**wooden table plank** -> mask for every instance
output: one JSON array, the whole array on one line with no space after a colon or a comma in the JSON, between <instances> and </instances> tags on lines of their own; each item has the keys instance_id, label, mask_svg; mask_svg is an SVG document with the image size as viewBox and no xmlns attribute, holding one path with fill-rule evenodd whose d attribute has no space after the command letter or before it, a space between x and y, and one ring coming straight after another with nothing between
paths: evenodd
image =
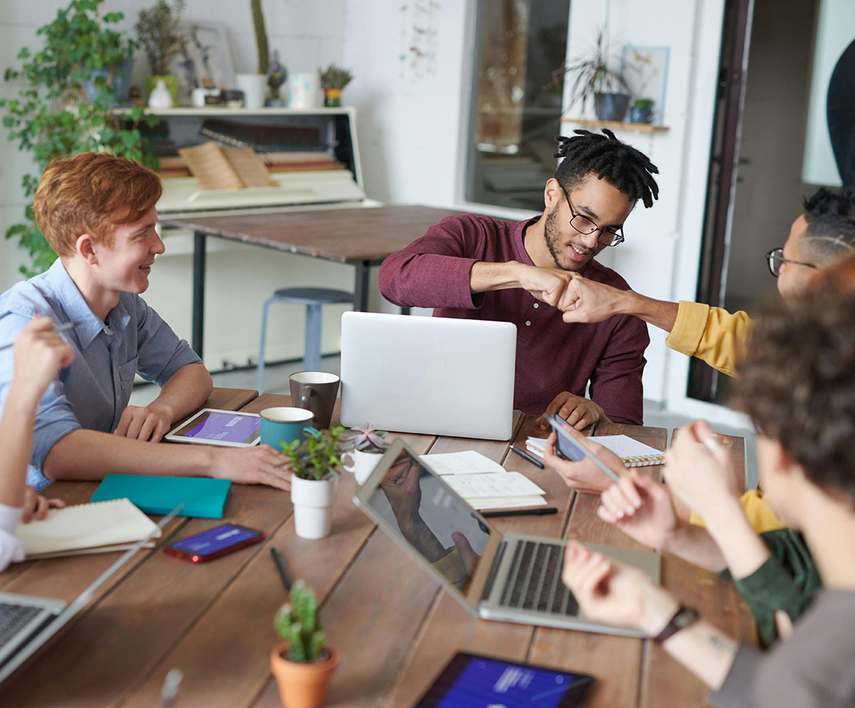
<instances>
[{"instance_id":1,"label":"wooden table plank","mask_svg":"<svg viewBox=\"0 0 855 708\"><path fill-rule=\"evenodd\" d=\"M457 215L462 212L420 206L400 205L366 209L297 211L261 214L228 215L161 220L163 227L188 229L242 242L340 262L380 260L408 245L445 217Z\"/></svg>"}]
</instances>

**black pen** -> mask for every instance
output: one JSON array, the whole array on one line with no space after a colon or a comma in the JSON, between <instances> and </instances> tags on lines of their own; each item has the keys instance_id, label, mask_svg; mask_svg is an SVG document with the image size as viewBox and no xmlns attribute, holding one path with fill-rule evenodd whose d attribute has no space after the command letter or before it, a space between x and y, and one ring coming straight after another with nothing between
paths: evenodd
<instances>
[{"instance_id":1,"label":"black pen","mask_svg":"<svg viewBox=\"0 0 855 708\"><path fill-rule=\"evenodd\" d=\"M514 452L528 461L540 469L545 469L544 463L539 460L516 446L510 446L510 450Z\"/></svg>"},{"instance_id":2,"label":"black pen","mask_svg":"<svg viewBox=\"0 0 855 708\"><path fill-rule=\"evenodd\" d=\"M280 553L276 548L271 548L270 551L275 564L283 584L287 592L290 592L292 584Z\"/></svg>"},{"instance_id":3,"label":"black pen","mask_svg":"<svg viewBox=\"0 0 855 708\"><path fill-rule=\"evenodd\" d=\"M502 509L480 512L483 517L490 518L516 516L543 515L549 515L558 513L558 509L554 507L535 507L533 508Z\"/></svg>"}]
</instances>

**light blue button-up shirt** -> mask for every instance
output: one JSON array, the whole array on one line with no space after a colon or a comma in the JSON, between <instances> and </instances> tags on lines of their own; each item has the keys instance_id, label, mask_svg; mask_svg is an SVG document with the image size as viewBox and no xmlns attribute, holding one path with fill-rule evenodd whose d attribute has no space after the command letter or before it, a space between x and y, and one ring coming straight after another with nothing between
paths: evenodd
<instances>
[{"instance_id":1,"label":"light blue button-up shirt","mask_svg":"<svg viewBox=\"0 0 855 708\"><path fill-rule=\"evenodd\" d=\"M51 482L41 472L44 459L55 443L66 435L80 428L110 433L116 428L130 397L135 373L162 386L183 366L202 362L185 340L180 340L163 319L136 294L122 293L118 304L102 322L91 310L59 258L46 273L17 284L0 296L0 345L13 341L34 316L49 316L57 325L71 321L78 324L62 335L75 349L76 359L51 383L39 405L27 482L40 490ZM0 351L0 405L4 404L14 372L13 350Z\"/></svg>"}]
</instances>

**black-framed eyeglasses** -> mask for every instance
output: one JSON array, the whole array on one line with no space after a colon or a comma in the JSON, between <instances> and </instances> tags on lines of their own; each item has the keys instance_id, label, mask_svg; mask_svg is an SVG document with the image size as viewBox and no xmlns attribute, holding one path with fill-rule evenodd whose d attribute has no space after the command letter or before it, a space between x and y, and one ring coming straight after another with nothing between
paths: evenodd
<instances>
[{"instance_id":1,"label":"black-framed eyeglasses","mask_svg":"<svg viewBox=\"0 0 855 708\"><path fill-rule=\"evenodd\" d=\"M783 248L777 248L770 251L766 254L769 270L774 277L779 277L781 268L784 263L790 263L807 267L817 270L818 266L814 264L787 259L783 257Z\"/></svg>"},{"instance_id":2,"label":"black-framed eyeglasses","mask_svg":"<svg viewBox=\"0 0 855 708\"><path fill-rule=\"evenodd\" d=\"M612 247L623 243L625 239L621 228L614 230L599 227L589 218L581 214L577 214L573 207L568 194L563 185L559 185L567 201L572 216L569 224L579 233L586 235L599 231L600 235L597 240L601 245Z\"/></svg>"}]
</instances>

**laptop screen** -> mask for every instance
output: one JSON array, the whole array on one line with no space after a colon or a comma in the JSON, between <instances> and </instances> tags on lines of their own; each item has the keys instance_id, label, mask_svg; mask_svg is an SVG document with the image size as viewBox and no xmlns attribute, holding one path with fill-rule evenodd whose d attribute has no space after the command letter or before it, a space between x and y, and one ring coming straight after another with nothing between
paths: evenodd
<instances>
[{"instance_id":1,"label":"laptop screen","mask_svg":"<svg viewBox=\"0 0 855 708\"><path fill-rule=\"evenodd\" d=\"M401 539L452 586L465 596L490 537L490 530L477 516L471 507L463 502L436 476L425 468L418 458L403 450L389 467L379 484L366 501L374 513L386 522L387 531L398 534Z\"/></svg>"}]
</instances>

